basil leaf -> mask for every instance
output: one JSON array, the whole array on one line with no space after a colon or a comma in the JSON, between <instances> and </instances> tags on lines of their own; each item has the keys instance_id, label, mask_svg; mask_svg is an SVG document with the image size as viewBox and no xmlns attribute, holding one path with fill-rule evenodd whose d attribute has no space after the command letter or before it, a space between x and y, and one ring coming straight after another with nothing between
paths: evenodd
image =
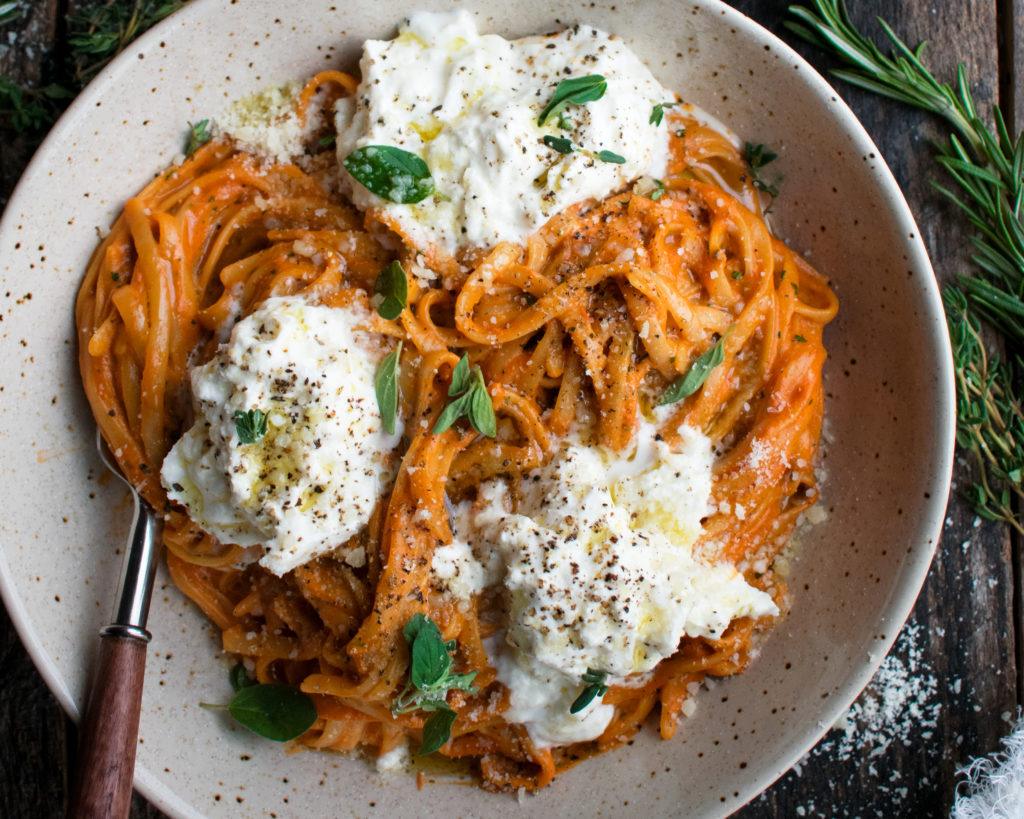
<instances>
[{"instance_id":1,"label":"basil leaf","mask_svg":"<svg viewBox=\"0 0 1024 819\"><path fill-rule=\"evenodd\" d=\"M420 157L397 147L382 145L372 145L356 149L343 160L343 165L356 180L373 193L389 201L400 204L409 204L421 201L434 192L434 183L427 165Z\"/></svg>"},{"instance_id":2,"label":"basil leaf","mask_svg":"<svg viewBox=\"0 0 1024 819\"><path fill-rule=\"evenodd\" d=\"M472 392L467 392L447 405L439 417L432 430L432 434L439 434L445 431L457 420L468 412L469 407L472 396Z\"/></svg>"},{"instance_id":3,"label":"basil leaf","mask_svg":"<svg viewBox=\"0 0 1024 819\"><path fill-rule=\"evenodd\" d=\"M377 307L377 311L380 316L388 320L393 320L397 319L406 305L408 292L408 284L406 275L400 263L396 259L382 269L375 280L374 293L381 295L383 299Z\"/></svg>"},{"instance_id":4,"label":"basil leaf","mask_svg":"<svg viewBox=\"0 0 1024 819\"><path fill-rule=\"evenodd\" d=\"M251 444L255 443L264 437L267 431L267 415L258 409L252 409L245 412L237 411L233 415L237 435L242 444Z\"/></svg>"},{"instance_id":5,"label":"basil leaf","mask_svg":"<svg viewBox=\"0 0 1024 819\"><path fill-rule=\"evenodd\" d=\"M314 723L318 716L316 708L310 697L295 687L278 684L259 684L246 687L240 690L229 705L229 712L236 721L263 737L280 742L292 740L306 732Z\"/></svg>"},{"instance_id":6,"label":"basil leaf","mask_svg":"<svg viewBox=\"0 0 1024 819\"><path fill-rule=\"evenodd\" d=\"M659 402L659 406L671 404L689 396L702 386L712 370L724 361L724 344L725 336L722 336L715 345L694 362L687 374L677 379L666 391Z\"/></svg>"},{"instance_id":7,"label":"basil leaf","mask_svg":"<svg viewBox=\"0 0 1024 819\"><path fill-rule=\"evenodd\" d=\"M244 688L257 684L255 680L249 678L245 668L242 664L236 664L229 673L229 681L232 688L236 693Z\"/></svg>"},{"instance_id":8,"label":"basil leaf","mask_svg":"<svg viewBox=\"0 0 1024 819\"><path fill-rule=\"evenodd\" d=\"M597 158L603 162L617 164L624 164L627 160L622 156L607 150L602 150L597 153Z\"/></svg>"},{"instance_id":9,"label":"basil leaf","mask_svg":"<svg viewBox=\"0 0 1024 819\"><path fill-rule=\"evenodd\" d=\"M542 138L544 144L561 154L570 154L573 150L573 144L571 140L567 138L558 137L547 135Z\"/></svg>"},{"instance_id":10,"label":"basil leaf","mask_svg":"<svg viewBox=\"0 0 1024 819\"><path fill-rule=\"evenodd\" d=\"M428 755L439 750L449 741L451 729L457 717L457 713L448 706L436 710L424 726L421 745L417 754L423 756Z\"/></svg>"},{"instance_id":11,"label":"basil leaf","mask_svg":"<svg viewBox=\"0 0 1024 819\"><path fill-rule=\"evenodd\" d=\"M402 342L400 341L397 348L383 360L375 376L374 385L379 410L386 433L390 435L394 434L398 402L398 391L397 378Z\"/></svg>"},{"instance_id":12,"label":"basil leaf","mask_svg":"<svg viewBox=\"0 0 1024 819\"><path fill-rule=\"evenodd\" d=\"M496 419L491 399L482 381L482 375L479 383L470 393L469 419L472 426L478 433L490 437L496 437Z\"/></svg>"},{"instance_id":13,"label":"basil leaf","mask_svg":"<svg viewBox=\"0 0 1024 819\"><path fill-rule=\"evenodd\" d=\"M429 618L424 617L412 640L410 648L410 680L415 687L423 689L433 686L445 676L450 668L452 660L443 640L438 626Z\"/></svg>"},{"instance_id":14,"label":"basil leaf","mask_svg":"<svg viewBox=\"0 0 1024 819\"><path fill-rule=\"evenodd\" d=\"M762 144L755 145L749 142L745 142L745 152L748 165L753 169L758 169L777 159L778 154L771 151Z\"/></svg>"},{"instance_id":15,"label":"basil leaf","mask_svg":"<svg viewBox=\"0 0 1024 819\"><path fill-rule=\"evenodd\" d=\"M538 126L543 126L550 116L559 116L566 106L570 104L580 105L600 99L607 90L607 83L603 75L587 75L587 76L563 80L557 86L551 100L541 113L537 122Z\"/></svg>"},{"instance_id":16,"label":"basil leaf","mask_svg":"<svg viewBox=\"0 0 1024 819\"><path fill-rule=\"evenodd\" d=\"M470 372L468 354L464 354L453 369L452 373L451 382L448 390L448 394L451 398L464 392L472 386L471 374Z\"/></svg>"}]
</instances>

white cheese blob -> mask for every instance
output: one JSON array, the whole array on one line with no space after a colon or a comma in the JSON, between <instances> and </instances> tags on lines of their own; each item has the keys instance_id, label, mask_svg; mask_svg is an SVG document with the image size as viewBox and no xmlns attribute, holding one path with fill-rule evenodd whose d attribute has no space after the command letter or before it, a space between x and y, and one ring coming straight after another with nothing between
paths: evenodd
<instances>
[{"instance_id":1,"label":"white cheese blob","mask_svg":"<svg viewBox=\"0 0 1024 819\"><path fill-rule=\"evenodd\" d=\"M710 441L698 431L683 429L680 451L672 451L651 425L642 424L632 452L621 453L567 439L546 465L525 477L519 489L518 509L513 514L511 494L503 480L482 484L476 505L463 504L457 511L455 530L459 538L473 542L477 553L488 557L472 565L462 548L453 550L443 570L448 577L473 578L473 583L449 586L449 592L480 585L479 572L505 587L509 612L504 644L495 659L500 679L511 691L511 708L505 717L525 723L534 741L545 746L598 737L611 718L611 710L595 704L574 717L566 707L584 687L580 681L589 668L606 672L612 681L649 671L676 651L683 636L719 638L735 617L776 615L779 611L769 595L749 585L731 564L708 565L694 556L693 546L702 531L701 518L709 513L712 457Z\"/></svg>"},{"instance_id":2,"label":"white cheese blob","mask_svg":"<svg viewBox=\"0 0 1024 819\"><path fill-rule=\"evenodd\" d=\"M195 423L169 451L160 473L169 497L185 506L193 520L224 543L265 546L260 564L279 575L345 543L363 528L394 475L391 452L402 437L402 422L398 418L394 436L383 431L373 384L376 369L388 351L380 336L358 329L370 316L359 306L336 308L310 305L300 297L273 297L234 327L230 337L209 362L191 371ZM234 413L258 410L267 414L267 434L253 444L240 441Z\"/></svg>"},{"instance_id":3,"label":"white cheese blob","mask_svg":"<svg viewBox=\"0 0 1024 819\"><path fill-rule=\"evenodd\" d=\"M642 175L663 176L668 156L668 125L650 123L653 105L678 100L655 80L648 69L619 39L584 25L555 34L508 41L497 35L481 35L467 11L413 14L393 41L366 41L360 66L363 79L355 96L339 101L337 112L339 162L357 148L370 145L393 145L420 156L429 166L438 194L415 204L391 204L345 175L353 201L359 208L381 208L418 249L437 247L451 254L463 246L487 247L504 240L522 242L552 216L571 205L591 198L601 199ZM608 89L599 100L566 107L562 129L556 115L538 127L538 119L563 79L602 74ZM579 149L563 155L542 142L545 135L569 140ZM626 159L622 164L602 161L594 155L607 150Z\"/></svg>"}]
</instances>

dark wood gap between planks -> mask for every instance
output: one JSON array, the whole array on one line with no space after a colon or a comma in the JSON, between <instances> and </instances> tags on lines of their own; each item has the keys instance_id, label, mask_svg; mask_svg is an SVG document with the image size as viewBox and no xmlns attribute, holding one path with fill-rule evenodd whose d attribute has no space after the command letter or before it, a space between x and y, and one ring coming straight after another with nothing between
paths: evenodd
<instances>
[{"instance_id":1,"label":"dark wood gap between planks","mask_svg":"<svg viewBox=\"0 0 1024 819\"><path fill-rule=\"evenodd\" d=\"M1012 135L1020 134L1024 127L1024 54L1020 40L1024 35L1024 0L996 0L998 64L999 79L998 102L1002 115ZM1011 531L1011 555L1013 563L1013 610L1014 642L1017 677L1017 699L1018 709L1024 707L1024 588L1024 539L1015 531ZM1019 514L1024 514L1024 510L1019 502L1014 506Z\"/></svg>"}]
</instances>

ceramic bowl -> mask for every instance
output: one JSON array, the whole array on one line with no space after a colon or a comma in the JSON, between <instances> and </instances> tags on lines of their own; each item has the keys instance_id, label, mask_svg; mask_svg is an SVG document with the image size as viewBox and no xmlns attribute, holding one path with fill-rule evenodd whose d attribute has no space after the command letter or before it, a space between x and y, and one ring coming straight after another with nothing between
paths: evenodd
<instances>
[{"instance_id":1,"label":"ceramic bowl","mask_svg":"<svg viewBox=\"0 0 1024 819\"><path fill-rule=\"evenodd\" d=\"M578 767L524 803L467 786L431 785L419 792L411 775L380 776L370 764L338 755L286 752L197 705L229 697L214 630L160 573L154 606L135 783L145 796L173 816L491 816L510 810L520 816L725 815L769 785L815 743L856 697L890 647L921 586L939 534L949 484L954 423L950 355L939 296L922 241L899 189L863 128L829 86L788 47L739 13L713 0L623 3L435 1L434 11L456 6L473 12L481 29L509 36L551 31L581 21L627 39L663 84L714 114L739 135L776 148L784 188L774 207L777 232L831 278L840 299L840 315L828 329L825 522L806 532L792 570L793 607L747 673L699 694L698 709L670 742L645 729L630 746ZM354 70L363 40L392 36L400 19L423 2L359 0L196 0L133 44L76 101L37 153L7 208L0 231L0 475L0 577L5 603L46 682L72 716L81 708L98 629L109 617L130 510L126 492L103 471L94 449L94 427L80 388L72 314L75 292L93 245L127 198L180 152L188 122L215 116L232 98L334 65Z\"/></svg>"}]
</instances>

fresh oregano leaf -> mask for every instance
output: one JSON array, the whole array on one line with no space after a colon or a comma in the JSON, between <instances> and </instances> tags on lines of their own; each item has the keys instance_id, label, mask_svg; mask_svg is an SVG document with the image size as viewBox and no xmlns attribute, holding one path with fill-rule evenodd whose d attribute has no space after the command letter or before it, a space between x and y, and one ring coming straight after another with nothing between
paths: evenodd
<instances>
[{"instance_id":1,"label":"fresh oregano leaf","mask_svg":"<svg viewBox=\"0 0 1024 819\"><path fill-rule=\"evenodd\" d=\"M382 424L387 434L394 435L398 403L398 389L397 378L402 344L401 340L397 348L383 360L375 375L374 384L378 407L382 420Z\"/></svg>"},{"instance_id":2,"label":"fresh oregano leaf","mask_svg":"<svg viewBox=\"0 0 1024 819\"><path fill-rule=\"evenodd\" d=\"M239 663L234 666L229 673L229 681L234 691L237 692L247 687L257 684L255 680L251 679L248 675L244 666Z\"/></svg>"},{"instance_id":3,"label":"fresh oregano leaf","mask_svg":"<svg viewBox=\"0 0 1024 819\"><path fill-rule=\"evenodd\" d=\"M408 292L408 284L406 275L400 263L396 259L383 268L375 280L374 293L383 297L376 310L380 316L388 320L393 320L397 319L406 305Z\"/></svg>"},{"instance_id":4,"label":"fresh oregano leaf","mask_svg":"<svg viewBox=\"0 0 1024 819\"><path fill-rule=\"evenodd\" d=\"M481 373L479 383L470 393L469 420L474 429L479 433L488 437L496 437L496 418L491 399L483 382Z\"/></svg>"},{"instance_id":5,"label":"fresh oregano leaf","mask_svg":"<svg viewBox=\"0 0 1024 819\"><path fill-rule=\"evenodd\" d=\"M190 159L200 146L210 141L212 136L209 130L209 119L203 119L196 123L189 123L189 133L185 147L185 155Z\"/></svg>"},{"instance_id":6,"label":"fresh oregano leaf","mask_svg":"<svg viewBox=\"0 0 1024 819\"><path fill-rule=\"evenodd\" d=\"M587 685L570 706L570 713L575 714L585 709L595 698L604 696L609 687L605 684L607 677L606 672L589 668L581 680Z\"/></svg>"},{"instance_id":7,"label":"fresh oregano leaf","mask_svg":"<svg viewBox=\"0 0 1024 819\"><path fill-rule=\"evenodd\" d=\"M428 755L441 749L449 741L451 729L457 717L457 712L446 705L434 712L424 725L421 744L418 752L420 756Z\"/></svg>"},{"instance_id":8,"label":"fresh oregano leaf","mask_svg":"<svg viewBox=\"0 0 1024 819\"><path fill-rule=\"evenodd\" d=\"M432 434L440 434L453 425L457 419L467 414L472 397L472 392L466 392L447 405L439 417L432 430Z\"/></svg>"},{"instance_id":9,"label":"fresh oregano leaf","mask_svg":"<svg viewBox=\"0 0 1024 819\"><path fill-rule=\"evenodd\" d=\"M607 83L603 75L588 75L586 76L562 80L556 88L551 100L541 113L537 122L538 126L543 126L549 117L554 116L558 117L567 106L571 104L580 105L600 99L607 90Z\"/></svg>"},{"instance_id":10,"label":"fresh oregano leaf","mask_svg":"<svg viewBox=\"0 0 1024 819\"><path fill-rule=\"evenodd\" d=\"M267 415L258 409L252 409L245 412L236 411L233 416L238 437L242 444L254 444L265 436L267 429Z\"/></svg>"},{"instance_id":11,"label":"fresh oregano leaf","mask_svg":"<svg viewBox=\"0 0 1024 819\"><path fill-rule=\"evenodd\" d=\"M573 143L569 138L557 137L550 135L543 136L543 142L546 146L551 148L561 154L570 154L573 150Z\"/></svg>"},{"instance_id":12,"label":"fresh oregano leaf","mask_svg":"<svg viewBox=\"0 0 1024 819\"><path fill-rule=\"evenodd\" d=\"M227 708L236 721L263 737L280 742L292 740L306 732L317 719L317 710L310 697L295 687L278 684L258 684L241 688Z\"/></svg>"},{"instance_id":13,"label":"fresh oregano leaf","mask_svg":"<svg viewBox=\"0 0 1024 819\"><path fill-rule=\"evenodd\" d=\"M410 643L410 680L415 687L425 689L435 686L447 673L451 666L451 657L437 625L430 619L421 614L415 614L404 631L408 640L408 634L412 633L413 637ZM412 621L417 621L411 629Z\"/></svg>"},{"instance_id":14,"label":"fresh oregano leaf","mask_svg":"<svg viewBox=\"0 0 1024 819\"><path fill-rule=\"evenodd\" d=\"M703 385L712 370L724 361L724 344L725 336L722 336L715 345L695 361L686 375L679 378L668 388L659 401L659 405L666 405L678 402L692 394Z\"/></svg>"},{"instance_id":15,"label":"fresh oregano leaf","mask_svg":"<svg viewBox=\"0 0 1024 819\"><path fill-rule=\"evenodd\" d=\"M427 165L420 157L397 147L382 145L372 145L356 149L344 159L343 164L353 178L373 193L389 201L399 204L411 204L421 201L434 192L434 183Z\"/></svg>"},{"instance_id":16,"label":"fresh oregano leaf","mask_svg":"<svg viewBox=\"0 0 1024 819\"><path fill-rule=\"evenodd\" d=\"M448 391L448 396L453 397L461 394L472 386L471 371L470 371L468 355L464 354L453 369L451 378L451 382Z\"/></svg>"},{"instance_id":17,"label":"fresh oregano leaf","mask_svg":"<svg viewBox=\"0 0 1024 819\"><path fill-rule=\"evenodd\" d=\"M596 155L597 159L603 162L617 164L624 164L627 160L622 156L609 150L601 150Z\"/></svg>"},{"instance_id":18,"label":"fresh oregano leaf","mask_svg":"<svg viewBox=\"0 0 1024 819\"><path fill-rule=\"evenodd\" d=\"M680 103L674 102L668 102L664 103L658 103L653 106L651 114L649 118L649 124L657 126L661 124L664 116L664 112L666 108L674 107Z\"/></svg>"}]
</instances>

